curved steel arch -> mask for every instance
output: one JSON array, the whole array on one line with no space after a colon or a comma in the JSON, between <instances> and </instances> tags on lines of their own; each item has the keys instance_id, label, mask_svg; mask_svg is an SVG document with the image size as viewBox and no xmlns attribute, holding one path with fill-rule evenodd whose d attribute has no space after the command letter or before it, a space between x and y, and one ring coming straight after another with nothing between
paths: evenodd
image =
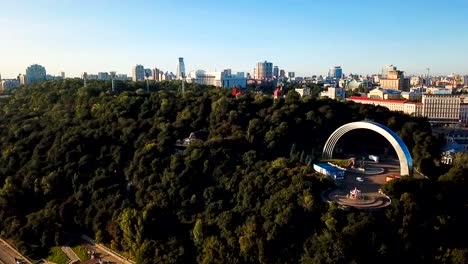
<instances>
[{"instance_id":1,"label":"curved steel arch","mask_svg":"<svg viewBox=\"0 0 468 264\"><path fill-rule=\"evenodd\" d=\"M396 151L400 164L400 174L403 176L413 176L413 163L411 155L407 147L401 138L394 132L387 127L381 124L375 122L367 121L361 121L346 124L342 126L332 133L332 134L328 139L324 147L322 155L324 159L328 159L332 158L334 149L338 141L342 136L350 131L357 129L366 129L374 131L385 137L390 143Z\"/></svg>"}]
</instances>

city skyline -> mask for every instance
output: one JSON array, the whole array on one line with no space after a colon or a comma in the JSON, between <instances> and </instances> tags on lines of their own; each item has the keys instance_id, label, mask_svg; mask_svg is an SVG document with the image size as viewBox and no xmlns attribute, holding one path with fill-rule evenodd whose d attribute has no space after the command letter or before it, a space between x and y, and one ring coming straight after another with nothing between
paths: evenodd
<instances>
[{"instance_id":1,"label":"city skyline","mask_svg":"<svg viewBox=\"0 0 468 264\"><path fill-rule=\"evenodd\" d=\"M177 72L175 62L179 56L184 58L187 73L199 69L221 71L226 68L252 73L257 62L268 60L281 69L296 72L296 76L327 75L328 69L336 65L342 66L344 73L367 74L379 73L383 65L396 65L408 75L427 73L426 68L430 68L433 75L443 75L453 73L468 74L468 53L465 48L468 44L468 34L462 34L468 26L468 19L462 15L468 8L466 1L451 1L444 6L435 1L420 1L383 3L370 1L334 4L323 1L311 3L299 0L277 6L271 1L241 1L222 3L208 0L204 1L167 2L163 1L124 1L115 6L109 1L38 1L19 0L2 3L4 10L8 10L0 19L0 30L9 40L0 42L0 72L3 78L15 78L29 66L36 63L45 66L49 74L56 75L63 70L67 77L79 77L83 72L94 73L105 71L114 71L130 75L134 65L141 64L151 68L157 67L170 72Z\"/></svg>"}]
</instances>

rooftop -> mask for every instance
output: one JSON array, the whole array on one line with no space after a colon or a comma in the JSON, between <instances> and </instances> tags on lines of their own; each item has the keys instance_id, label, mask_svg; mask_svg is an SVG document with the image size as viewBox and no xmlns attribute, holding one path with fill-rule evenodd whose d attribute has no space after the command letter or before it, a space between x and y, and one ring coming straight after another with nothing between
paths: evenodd
<instances>
[{"instance_id":1,"label":"rooftop","mask_svg":"<svg viewBox=\"0 0 468 264\"><path fill-rule=\"evenodd\" d=\"M348 100L355 101L363 101L376 102L393 103L406 104L423 105L422 103L418 102L413 102L406 100L391 100L377 99L364 97L356 96L352 96L348 98Z\"/></svg>"},{"instance_id":2,"label":"rooftop","mask_svg":"<svg viewBox=\"0 0 468 264\"><path fill-rule=\"evenodd\" d=\"M336 167L324 162L325 163L319 163L315 164L315 165L325 169L328 171L332 172L335 171L343 171L343 170L337 167Z\"/></svg>"}]
</instances>

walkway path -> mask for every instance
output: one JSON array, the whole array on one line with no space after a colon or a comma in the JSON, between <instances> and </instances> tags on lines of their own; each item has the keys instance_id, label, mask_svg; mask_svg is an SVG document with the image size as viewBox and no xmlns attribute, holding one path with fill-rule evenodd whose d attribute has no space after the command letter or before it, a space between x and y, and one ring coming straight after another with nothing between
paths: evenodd
<instances>
[{"instance_id":1,"label":"walkway path","mask_svg":"<svg viewBox=\"0 0 468 264\"><path fill-rule=\"evenodd\" d=\"M62 246L61 249L68 257L70 259L69 263L77 263L81 261L74 251L69 247L67 246Z\"/></svg>"},{"instance_id":2,"label":"walkway path","mask_svg":"<svg viewBox=\"0 0 468 264\"><path fill-rule=\"evenodd\" d=\"M15 262L15 258L18 259L22 260L24 263L31 264L31 263L15 249L12 246L2 239L0 239L0 263L5 264L16 264Z\"/></svg>"}]
</instances>

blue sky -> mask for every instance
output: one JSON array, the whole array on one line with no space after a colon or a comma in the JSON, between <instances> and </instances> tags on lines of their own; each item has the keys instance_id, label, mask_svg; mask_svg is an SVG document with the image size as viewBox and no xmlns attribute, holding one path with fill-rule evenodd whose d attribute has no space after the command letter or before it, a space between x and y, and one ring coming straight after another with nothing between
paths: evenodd
<instances>
[{"instance_id":1,"label":"blue sky","mask_svg":"<svg viewBox=\"0 0 468 264\"><path fill-rule=\"evenodd\" d=\"M286 1L242 0L235 1L193 0L123 0L119 1L97 0L0 0L0 30L2 37L0 43L0 72L3 77L13 77L20 73L24 73L27 66L34 63L42 64L51 75L64 70L68 76L79 76L81 72L115 71L130 74L132 65L139 63L150 69L156 67L170 71L175 71L177 57L184 57L187 70L203 69L209 71L231 68L235 71L251 72L256 62L267 60L288 71L295 71L301 76L326 73L328 68L334 65L341 65L346 73L378 73L384 64L393 64L410 74L424 73L426 68L431 68L431 72L439 74L457 73L468 74L468 0L425 1L413 0L400 1L356 0L290 0Z\"/></svg>"}]
</instances>

